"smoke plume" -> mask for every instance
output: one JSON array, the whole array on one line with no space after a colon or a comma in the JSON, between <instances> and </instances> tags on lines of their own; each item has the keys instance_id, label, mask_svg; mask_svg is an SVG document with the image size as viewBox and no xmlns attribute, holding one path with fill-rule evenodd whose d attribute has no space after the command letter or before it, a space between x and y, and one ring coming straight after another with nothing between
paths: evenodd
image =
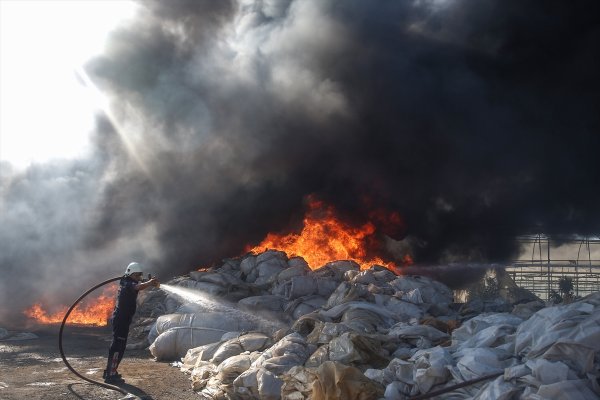
<instances>
[{"instance_id":1,"label":"smoke plume","mask_svg":"<svg viewBox=\"0 0 600 400\"><path fill-rule=\"evenodd\" d=\"M99 116L94 153L89 159L34 166L22 174L2 169L0 262L3 272L0 300L5 304L24 288L34 297L55 297L59 290L120 272L132 258L148 264L156 272L169 276L240 254L246 244L259 242L267 232L290 230L302 216L306 196L312 194L335 206L342 214L363 222L374 207L400 212L406 228L395 234L395 241L409 237L416 262L498 262L515 256L519 249L514 237L525 233L588 234L600 232L600 212L597 206L600 173L599 136L600 4L594 1L499 1L430 0L373 2L354 0L340 2L316 0L142 1L136 22L113 33L104 53L84 66L91 80L110 100L110 110Z\"/></svg>"}]
</instances>

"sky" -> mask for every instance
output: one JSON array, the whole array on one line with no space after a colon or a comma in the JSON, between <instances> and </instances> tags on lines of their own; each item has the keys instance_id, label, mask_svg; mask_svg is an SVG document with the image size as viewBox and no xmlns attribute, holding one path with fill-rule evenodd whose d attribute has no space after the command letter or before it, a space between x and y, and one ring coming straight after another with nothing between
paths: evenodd
<instances>
[{"instance_id":1,"label":"sky","mask_svg":"<svg viewBox=\"0 0 600 400\"><path fill-rule=\"evenodd\" d=\"M170 276L241 254L246 245L258 243L268 232L285 232L299 227L309 194L335 206L346 219L362 224L376 208L399 212L404 219L403 230L377 229L410 248L417 263L500 262L520 256L516 235L542 233L580 238L599 233L598 188L600 171L599 98L600 6L594 1L415 0L411 1L236 0L210 1L1 1L0 6L0 265L0 302L28 290L28 301L65 302L79 295L80 288L119 274L131 259L144 263L156 274Z\"/></svg>"},{"instance_id":2,"label":"sky","mask_svg":"<svg viewBox=\"0 0 600 400\"><path fill-rule=\"evenodd\" d=\"M3 117L0 121L0 159L18 168L23 168L33 163L41 163L60 158L72 159L85 154L89 133L95 127L94 118L95 110L101 106L96 94L82 84L76 73L87 60L103 51L108 32L134 15L135 3L123 1L14 1L2 1L0 44L2 57L0 61L0 74L2 88L0 106ZM31 115L35 109L35 118Z\"/></svg>"}]
</instances>

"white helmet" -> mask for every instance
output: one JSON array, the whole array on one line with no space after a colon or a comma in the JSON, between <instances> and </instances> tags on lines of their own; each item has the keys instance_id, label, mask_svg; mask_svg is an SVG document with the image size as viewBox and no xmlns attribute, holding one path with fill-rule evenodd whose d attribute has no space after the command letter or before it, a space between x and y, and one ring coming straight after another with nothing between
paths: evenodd
<instances>
[{"instance_id":1,"label":"white helmet","mask_svg":"<svg viewBox=\"0 0 600 400\"><path fill-rule=\"evenodd\" d=\"M141 264L140 264L136 262L131 262L127 267L125 271L125 276L128 276L134 273L141 273L143 272Z\"/></svg>"}]
</instances>

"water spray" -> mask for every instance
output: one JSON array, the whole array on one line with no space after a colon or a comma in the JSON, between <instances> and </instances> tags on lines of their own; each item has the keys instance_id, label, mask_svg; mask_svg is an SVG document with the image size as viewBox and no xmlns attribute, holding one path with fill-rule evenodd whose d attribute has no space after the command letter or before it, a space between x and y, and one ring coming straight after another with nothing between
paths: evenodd
<instances>
[{"instance_id":1,"label":"water spray","mask_svg":"<svg viewBox=\"0 0 600 400\"><path fill-rule=\"evenodd\" d=\"M177 286L166 284L160 285L160 289L164 290L165 292L173 294L189 302L194 303L213 306L216 308L223 306L223 304L217 302L212 299L207 295L201 291L193 289Z\"/></svg>"},{"instance_id":2,"label":"water spray","mask_svg":"<svg viewBox=\"0 0 600 400\"><path fill-rule=\"evenodd\" d=\"M200 304L212 312L226 312L236 314L241 318L246 318L254 320L265 326L273 326L282 327L282 322L276 319L268 319L254 313L250 313L242 310L233 304L227 304L222 298L218 301L212 298L207 294L197 289L187 288L179 286L166 284L161 284L159 288L166 292L172 294L181 298L187 302L196 304Z\"/></svg>"},{"instance_id":3,"label":"water spray","mask_svg":"<svg viewBox=\"0 0 600 400\"><path fill-rule=\"evenodd\" d=\"M212 311L232 312L237 313L242 317L248 317L252 319L260 321L263 325L272 326L275 321L268 320L259 316L242 311L235 307L230 306L221 301L216 301L201 291L174 285L156 283L155 287L169 293L177 296L188 302L200 304L208 308ZM65 355L63 347L63 333L68 317L76 306L87 296L95 290L103 286L123 278L123 276L118 276L102 282L94 286L81 295L70 307L65 314L60 327L59 334L59 349L63 362L71 372L83 380L109 389L117 391L125 395L121 400L128 399L141 399L140 397L120 387L91 379L80 374L70 365ZM148 279L152 279L152 275L148 274Z\"/></svg>"}]
</instances>

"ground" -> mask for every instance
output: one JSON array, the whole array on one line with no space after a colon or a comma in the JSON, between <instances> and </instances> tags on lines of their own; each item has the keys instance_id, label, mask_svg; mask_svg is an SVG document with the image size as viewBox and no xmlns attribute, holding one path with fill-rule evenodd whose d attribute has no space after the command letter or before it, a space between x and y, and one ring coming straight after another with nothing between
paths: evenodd
<instances>
[{"instance_id":1,"label":"ground","mask_svg":"<svg viewBox=\"0 0 600 400\"><path fill-rule=\"evenodd\" d=\"M58 338L59 326L51 325L26 330L37 335L37 339L14 341L0 341L0 400L76 399L85 400L104 400L123 399L127 395L82 380L70 371L63 362L58 347ZM119 370L126 382L120 387L140 398L161 400L165 399L196 400L199 396L192 391L190 377L169 363L155 362L148 349L127 350ZM63 333L63 348L68 361L77 372L93 380L102 381L102 372L106 365L106 360L110 338L110 328L66 326Z\"/></svg>"}]
</instances>

